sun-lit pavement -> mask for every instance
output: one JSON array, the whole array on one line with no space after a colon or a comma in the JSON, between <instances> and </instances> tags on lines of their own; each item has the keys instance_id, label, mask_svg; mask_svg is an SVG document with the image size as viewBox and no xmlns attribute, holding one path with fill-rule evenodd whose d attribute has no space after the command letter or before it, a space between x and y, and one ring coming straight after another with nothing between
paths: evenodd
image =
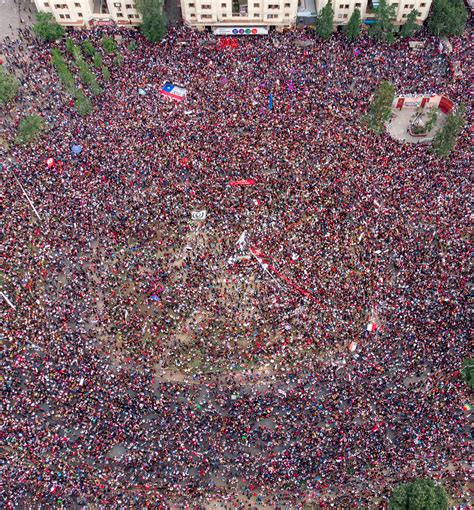
<instances>
[{"instance_id":1,"label":"sun-lit pavement","mask_svg":"<svg viewBox=\"0 0 474 510\"><path fill-rule=\"evenodd\" d=\"M0 0L0 41L2 41L8 36L11 38L17 38L19 28L25 28L31 25L34 20L36 9L34 3L29 0Z\"/></svg>"}]
</instances>

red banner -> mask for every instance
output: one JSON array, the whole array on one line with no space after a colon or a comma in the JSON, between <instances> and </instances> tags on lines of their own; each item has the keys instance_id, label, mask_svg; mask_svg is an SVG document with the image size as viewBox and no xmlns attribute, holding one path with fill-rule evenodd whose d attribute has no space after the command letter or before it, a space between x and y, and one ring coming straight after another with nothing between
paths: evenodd
<instances>
[{"instance_id":1,"label":"red banner","mask_svg":"<svg viewBox=\"0 0 474 510\"><path fill-rule=\"evenodd\" d=\"M234 181L230 182L230 186L244 186L253 185L255 184L255 180L253 179L244 179L242 180Z\"/></svg>"}]
</instances>

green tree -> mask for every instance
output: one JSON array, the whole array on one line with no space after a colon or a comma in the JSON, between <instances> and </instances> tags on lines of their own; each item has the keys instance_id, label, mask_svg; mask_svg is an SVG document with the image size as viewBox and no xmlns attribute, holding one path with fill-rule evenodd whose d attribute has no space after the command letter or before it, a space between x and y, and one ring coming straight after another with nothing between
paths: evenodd
<instances>
[{"instance_id":1,"label":"green tree","mask_svg":"<svg viewBox=\"0 0 474 510\"><path fill-rule=\"evenodd\" d=\"M392 113L392 105L395 94L395 88L393 84L383 80L374 94L369 113L362 119L369 129L376 133L381 133L385 127L385 122L389 120Z\"/></svg>"},{"instance_id":2,"label":"green tree","mask_svg":"<svg viewBox=\"0 0 474 510\"><path fill-rule=\"evenodd\" d=\"M456 144L457 139L465 124L465 108L464 104L460 104L458 108L449 114L442 128L437 133L433 141L432 150L437 156L443 158L447 157Z\"/></svg>"},{"instance_id":3,"label":"green tree","mask_svg":"<svg viewBox=\"0 0 474 510\"><path fill-rule=\"evenodd\" d=\"M433 0L430 18L428 21L428 30L432 35L441 36L461 35L464 30L468 16L466 9L462 0Z\"/></svg>"},{"instance_id":4,"label":"green tree","mask_svg":"<svg viewBox=\"0 0 474 510\"><path fill-rule=\"evenodd\" d=\"M116 56L114 59L114 61L115 65L119 67L123 65L124 59L122 55L117 50Z\"/></svg>"},{"instance_id":5,"label":"green tree","mask_svg":"<svg viewBox=\"0 0 474 510\"><path fill-rule=\"evenodd\" d=\"M25 117L20 121L17 133L16 139L17 143L29 143L35 139L44 128L44 123L42 118L38 114L34 114Z\"/></svg>"},{"instance_id":6,"label":"green tree","mask_svg":"<svg viewBox=\"0 0 474 510\"><path fill-rule=\"evenodd\" d=\"M356 8L353 12L350 18L348 23L345 28L345 32L347 37L350 41L354 41L359 37L361 28L361 15L360 10Z\"/></svg>"},{"instance_id":7,"label":"green tree","mask_svg":"<svg viewBox=\"0 0 474 510\"><path fill-rule=\"evenodd\" d=\"M110 71L107 66L103 66L102 69L102 73L105 81L110 81Z\"/></svg>"},{"instance_id":8,"label":"green tree","mask_svg":"<svg viewBox=\"0 0 474 510\"><path fill-rule=\"evenodd\" d=\"M61 51L54 47L51 51L51 61L56 70L59 77L63 83L67 91L73 95L75 90L75 85L73 76L66 63L63 57Z\"/></svg>"},{"instance_id":9,"label":"green tree","mask_svg":"<svg viewBox=\"0 0 474 510\"><path fill-rule=\"evenodd\" d=\"M135 51L137 48L137 43L134 41L133 41L129 43L127 49L131 52Z\"/></svg>"},{"instance_id":10,"label":"green tree","mask_svg":"<svg viewBox=\"0 0 474 510\"><path fill-rule=\"evenodd\" d=\"M5 71L4 67L0 65L0 104L5 104L12 100L16 96L19 86L19 82L17 78L11 74Z\"/></svg>"},{"instance_id":11,"label":"green tree","mask_svg":"<svg viewBox=\"0 0 474 510\"><path fill-rule=\"evenodd\" d=\"M102 39L102 46L106 52L110 54L115 52L117 47L116 45L116 41L109 37L105 37L105 35Z\"/></svg>"},{"instance_id":12,"label":"green tree","mask_svg":"<svg viewBox=\"0 0 474 510\"><path fill-rule=\"evenodd\" d=\"M83 41L82 46L86 54L90 55L88 56L93 56L96 52L95 53L95 49L92 43L89 39L87 39Z\"/></svg>"},{"instance_id":13,"label":"green tree","mask_svg":"<svg viewBox=\"0 0 474 510\"><path fill-rule=\"evenodd\" d=\"M471 390L474 390L474 358L465 358L462 364L461 372L464 380Z\"/></svg>"},{"instance_id":14,"label":"green tree","mask_svg":"<svg viewBox=\"0 0 474 510\"><path fill-rule=\"evenodd\" d=\"M163 0L137 0L136 4L138 12L141 14L142 18L141 30L145 38L151 43L155 43L161 40L166 34L166 17L163 11Z\"/></svg>"},{"instance_id":15,"label":"green tree","mask_svg":"<svg viewBox=\"0 0 474 510\"><path fill-rule=\"evenodd\" d=\"M395 29L393 22L396 16L396 4L389 4L387 0L380 0L379 4L375 9L376 23L370 26L369 32L374 38L388 42L393 42L395 37Z\"/></svg>"},{"instance_id":16,"label":"green tree","mask_svg":"<svg viewBox=\"0 0 474 510\"><path fill-rule=\"evenodd\" d=\"M426 479L418 479L411 482L399 485L393 491L389 504L389 510L448 510L448 499L445 489L440 485L436 485L432 480Z\"/></svg>"},{"instance_id":17,"label":"green tree","mask_svg":"<svg viewBox=\"0 0 474 510\"><path fill-rule=\"evenodd\" d=\"M315 30L317 35L323 40L327 40L331 37L333 30L333 22L334 12L332 6L332 2L328 1L322 9L318 15L316 21L316 26Z\"/></svg>"},{"instance_id":18,"label":"green tree","mask_svg":"<svg viewBox=\"0 0 474 510\"><path fill-rule=\"evenodd\" d=\"M78 89L77 92L75 99L75 108L79 115L83 116L87 116L92 110L92 105L89 99L83 92L83 91Z\"/></svg>"},{"instance_id":19,"label":"green tree","mask_svg":"<svg viewBox=\"0 0 474 510\"><path fill-rule=\"evenodd\" d=\"M427 115L427 121L425 125L425 129L428 134L432 129L433 129L436 124L438 116L438 109L435 107L431 107L428 112Z\"/></svg>"},{"instance_id":20,"label":"green tree","mask_svg":"<svg viewBox=\"0 0 474 510\"><path fill-rule=\"evenodd\" d=\"M407 16L406 20L401 29L400 33L401 37L411 37L420 29L420 25L417 24L417 19L421 14L420 12L413 8Z\"/></svg>"},{"instance_id":21,"label":"green tree","mask_svg":"<svg viewBox=\"0 0 474 510\"><path fill-rule=\"evenodd\" d=\"M57 23L52 14L47 12L38 12L36 15L36 22L33 26L32 29L35 34L42 39L46 41L54 41L62 37L65 31L63 27Z\"/></svg>"},{"instance_id":22,"label":"green tree","mask_svg":"<svg viewBox=\"0 0 474 510\"><path fill-rule=\"evenodd\" d=\"M102 57L100 53L96 52L95 52L93 56L93 63L96 68L100 69L102 66Z\"/></svg>"}]
</instances>

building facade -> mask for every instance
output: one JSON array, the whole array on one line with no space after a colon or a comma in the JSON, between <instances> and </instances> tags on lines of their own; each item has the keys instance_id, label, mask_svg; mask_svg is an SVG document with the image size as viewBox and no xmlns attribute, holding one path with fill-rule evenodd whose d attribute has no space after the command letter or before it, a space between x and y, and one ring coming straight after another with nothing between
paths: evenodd
<instances>
[{"instance_id":1,"label":"building facade","mask_svg":"<svg viewBox=\"0 0 474 510\"><path fill-rule=\"evenodd\" d=\"M334 22L335 28L347 24L354 10L359 9L363 23L369 25L375 18L375 9L378 5L378 0L331 0L334 13ZM412 9L416 9L420 14L417 21L421 24L428 16L431 4L431 0L396 0L391 2L396 6L396 17L393 23L400 25L404 23L406 18ZM310 24L315 22L318 14L327 3L327 0L299 0L298 11L297 15L298 23L303 23Z\"/></svg>"},{"instance_id":2,"label":"building facade","mask_svg":"<svg viewBox=\"0 0 474 510\"><path fill-rule=\"evenodd\" d=\"M181 0L181 9L184 22L188 25L199 30L210 29L216 34L227 35L256 35L268 33L269 29L283 30L293 27L296 23L298 0Z\"/></svg>"},{"instance_id":3,"label":"building facade","mask_svg":"<svg viewBox=\"0 0 474 510\"><path fill-rule=\"evenodd\" d=\"M292 28L297 24L315 22L317 15L329 0L173 0L181 3L182 16L185 24L197 30L209 29L217 35L263 35L274 29L281 31ZM139 25L141 18L133 0L34 0L38 11L51 12L60 25L83 27L112 24L131 26ZM359 9L364 23L369 25L375 18L374 10L377 6L379 0L331 0L334 12L334 28L347 24L354 10ZM420 12L419 23L423 22L428 16L432 0L391 0L396 6L396 24L402 25L409 13L414 9Z\"/></svg>"},{"instance_id":4,"label":"building facade","mask_svg":"<svg viewBox=\"0 0 474 510\"><path fill-rule=\"evenodd\" d=\"M141 19L135 5L134 0L35 0L35 4L38 10L52 13L59 24L66 26L88 27L96 25L105 25L112 24L133 26L139 24Z\"/></svg>"}]
</instances>

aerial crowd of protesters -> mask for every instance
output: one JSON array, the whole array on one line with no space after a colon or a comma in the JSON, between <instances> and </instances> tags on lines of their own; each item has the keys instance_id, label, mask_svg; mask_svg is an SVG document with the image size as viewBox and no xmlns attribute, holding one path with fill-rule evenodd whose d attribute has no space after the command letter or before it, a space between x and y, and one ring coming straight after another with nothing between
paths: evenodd
<instances>
[{"instance_id":1,"label":"aerial crowd of protesters","mask_svg":"<svg viewBox=\"0 0 474 510\"><path fill-rule=\"evenodd\" d=\"M50 45L36 42L25 28L2 44L7 68L22 80L15 108L1 118L1 140L11 140L21 115L40 111L48 130L33 144L2 147L2 360L3 405L2 438L6 452L0 496L6 508L75 508L95 504L105 508L200 508L214 499L231 508L298 508L309 499L326 508L365 508L385 504L395 484L415 478L439 479L455 503L468 503L466 462L470 438L465 404L469 396L458 369L469 351L468 326L469 212L471 147L465 131L448 159L438 159L425 144L406 144L368 131L360 121L379 82L391 80L398 94L443 94L457 104L469 97L469 72L454 79L435 38L423 37L426 47L412 51L405 40L388 46L364 37L350 45L341 33L322 43L306 32L242 38L230 45L218 45L212 36L174 27L159 45L150 45L134 30L101 28L69 34L78 44L87 37L99 47L102 34L118 35L123 65L108 62L113 75L86 118L79 116L50 64ZM451 41L455 58L467 66L473 51L470 31ZM174 101L160 93L164 83L176 84L187 91L183 101Z\"/></svg>"}]
</instances>

